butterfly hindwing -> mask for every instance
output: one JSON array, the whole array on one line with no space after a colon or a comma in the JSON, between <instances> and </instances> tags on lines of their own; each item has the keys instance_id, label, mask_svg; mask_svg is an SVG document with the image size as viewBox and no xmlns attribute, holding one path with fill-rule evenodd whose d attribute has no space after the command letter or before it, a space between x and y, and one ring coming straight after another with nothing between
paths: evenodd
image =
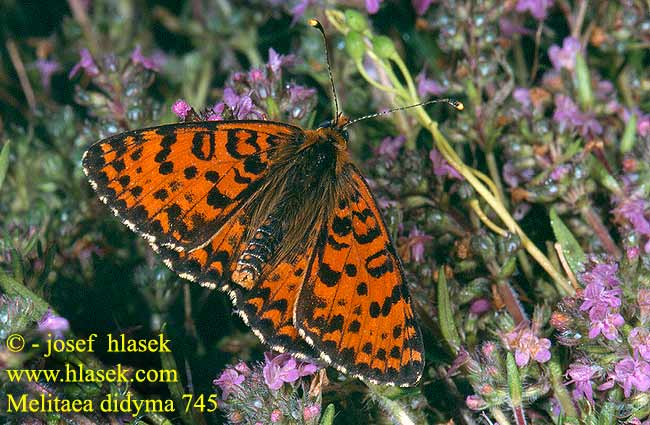
<instances>
[{"instance_id":1,"label":"butterfly hindwing","mask_svg":"<svg viewBox=\"0 0 650 425\"><path fill-rule=\"evenodd\" d=\"M207 241L259 188L268 168L270 160L277 146L295 137L301 130L290 125L258 121L219 122L218 121L165 125L148 129L131 131L110 137L95 144L85 154L83 160L84 171L100 197L124 223L149 241L154 247L163 246L179 251L197 248Z\"/></svg>"},{"instance_id":2,"label":"butterfly hindwing","mask_svg":"<svg viewBox=\"0 0 650 425\"><path fill-rule=\"evenodd\" d=\"M308 254L302 254L297 258L290 261L281 262L272 272L267 275L251 290L243 294L238 306L240 310L240 314L260 338L277 351L296 353L305 356L316 358L311 347L300 337L293 321L293 313L300 289L304 280L309 259ZM313 252L312 248L307 252Z\"/></svg>"},{"instance_id":3,"label":"butterfly hindwing","mask_svg":"<svg viewBox=\"0 0 650 425\"><path fill-rule=\"evenodd\" d=\"M392 383L398 385L411 385L420 378L424 365L422 336L415 320L402 268L372 195L365 181L354 166L349 163L340 177L345 187L338 199L321 231L314 258L309 268L296 305L295 323L301 334L322 357L340 370L373 382Z\"/></svg>"}]
</instances>

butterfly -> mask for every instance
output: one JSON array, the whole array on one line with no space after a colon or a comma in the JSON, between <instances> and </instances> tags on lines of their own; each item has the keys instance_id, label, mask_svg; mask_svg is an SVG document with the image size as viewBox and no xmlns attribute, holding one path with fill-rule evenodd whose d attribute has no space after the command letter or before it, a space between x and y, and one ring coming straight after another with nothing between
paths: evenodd
<instances>
[{"instance_id":1,"label":"butterfly","mask_svg":"<svg viewBox=\"0 0 650 425\"><path fill-rule=\"evenodd\" d=\"M278 122L259 120L187 122L129 131L99 141L86 151L81 163L93 189L122 222L149 242L167 266L186 279L228 293L238 314L260 339L275 350L313 358L317 357L342 372L372 383L408 386L416 384L424 371L423 337L416 321L402 266L369 186L348 153L347 119L337 112L333 121L312 130Z\"/></svg>"}]
</instances>

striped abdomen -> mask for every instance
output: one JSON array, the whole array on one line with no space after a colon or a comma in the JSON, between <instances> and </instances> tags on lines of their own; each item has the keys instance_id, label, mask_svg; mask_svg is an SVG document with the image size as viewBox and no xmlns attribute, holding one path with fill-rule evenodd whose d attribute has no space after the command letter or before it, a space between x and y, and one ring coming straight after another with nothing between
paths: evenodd
<instances>
[{"instance_id":1,"label":"striped abdomen","mask_svg":"<svg viewBox=\"0 0 650 425\"><path fill-rule=\"evenodd\" d=\"M282 237L281 225L279 221L270 215L269 217L254 233L246 248L239 257L236 268L232 275L232 281L241 286L248 289L252 288L253 284L261 275L264 265L270 261Z\"/></svg>"}]
</instances>

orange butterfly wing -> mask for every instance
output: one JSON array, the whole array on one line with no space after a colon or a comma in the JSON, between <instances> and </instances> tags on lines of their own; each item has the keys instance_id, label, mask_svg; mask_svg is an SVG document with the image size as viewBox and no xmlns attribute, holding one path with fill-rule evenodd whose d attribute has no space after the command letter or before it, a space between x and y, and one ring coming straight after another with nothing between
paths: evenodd
<instances>
[{"instance_id":1,"label":"orange butterfly wing","mask_svg":"<svg viewBox=\"0 0 650 425\"><path fill-rule=\"evenodd\" d=\"M292 351L313 357L312 349L299 337L293 322L293 307L305 273L307 258L297 258L291 263L283 262L251 290L246 291L229 280L237 265L237 260L244 249L250 217L244 207L262 183L275 153L283 144L300 137L303 130L289 125L264 121L235 121L174 124L119 134L98 142L87 151L83 160L84 170L100 197L125 224L145 238L162 257L165 264L184 278L228 293L243 319L261 339L280 351Z\"/></svg>"},{"instance_id":2,"label":"orange butterfly wing","mask_svg":"<svg viewBox=\"0 0 650 425\"><path fill-rule=\"evenodd\" d=\"M342 371L370 381L412 386L421 377L424 365L424 353L422 337L414 316L401 264L369 188L355 166L350 165L344 170L343 183L348 185L351 193L341 196L323 227L313 260L308 270L295 310L295 323L301 335L320 353L322 358Z\"/></svg>"},{"instance_id":3,"label":"orange butterfly wing","mask_svg":"<svg viewBox=\"0 0 650 425\"><path fill-rule=\"evenodd\" d=\"M195 249L208 241L255 192L260 186L276 146L302 132L299 128L284 124L260 121L214 122L174 124L127 132L110 137L95 144L84 154L83 163L84 171L100 197L125 224L149 241L154 248L162 246L180 251Z\"/></svg>"}]
</instances>

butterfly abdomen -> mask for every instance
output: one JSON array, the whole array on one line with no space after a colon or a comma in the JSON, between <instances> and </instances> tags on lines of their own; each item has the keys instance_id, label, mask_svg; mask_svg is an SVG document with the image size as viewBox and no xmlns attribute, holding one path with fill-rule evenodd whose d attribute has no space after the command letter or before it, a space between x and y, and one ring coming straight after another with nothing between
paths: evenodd
<instances>
[{"instance_id":1,"label":"butterfly abdomen","mask_svg":"<svg viewBox=\"0 0 650 425\"><path fill-rule=\"evenodd\" d=\"M281 240L283 235L281 224L275 217L269 216L267 220L258 228L254 232L252 237L247 246L240 256L235 270L232 275L232 281L245 288L250 289L261 275L263 267L272 259Z\"/></svg>"}]
</instances>

